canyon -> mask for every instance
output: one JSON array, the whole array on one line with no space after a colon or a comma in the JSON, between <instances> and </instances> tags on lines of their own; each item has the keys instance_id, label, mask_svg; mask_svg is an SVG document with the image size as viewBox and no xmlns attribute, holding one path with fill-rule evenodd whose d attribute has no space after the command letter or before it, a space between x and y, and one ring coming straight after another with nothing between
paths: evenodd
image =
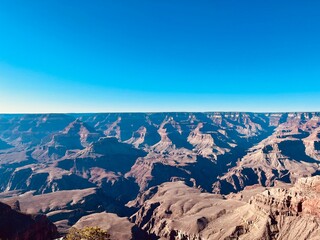
<instances>
[{"instance_id":1,"label":"canyon","mask_svg":"<svg viewBox=\"0 0 320 240\"><path fill-rule=\"evenodd\" d=\"M275 113L217 112L199 113L105 113L71 114L0 114L0 202L8 209L18 202L20 208L15 212L28 216L38 215L53 222L61 237L73 226L81 228L87 225L98 226L107 230L113 239L313 239L319 234L320 186L319 174L320 170L320 112Z\"/></svg>"}]
</instances>

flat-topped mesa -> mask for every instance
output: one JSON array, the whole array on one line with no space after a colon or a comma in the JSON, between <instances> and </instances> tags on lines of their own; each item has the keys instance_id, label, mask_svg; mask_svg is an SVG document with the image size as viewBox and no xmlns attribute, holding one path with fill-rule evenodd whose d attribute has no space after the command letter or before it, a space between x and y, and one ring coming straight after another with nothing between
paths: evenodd
<instances>
[{"instance_id":1,"label":"flat-topped mesa","mask_svg":"<svg viewBox=\"0 0 320 240\"><path fill-rule=\"evenodd\" d=\"M272 188L265 191L255 196L250 199L249 203L253 205L258 209L268 214L291 216L306 215L312 215L320 218L320 176L316 176L314 177L302 178L297 181L294 186L288 189L282 188Z\"/></svg>"},{"instance_id":2,"label":"flat-topped mesa","mask_svg":"<svg viewBox=\"0 0 320 240\"><path fill-rule=\"evenodd\" d=\"M317 174L319 169L320 149L319 133L320 129L319 113L259 113L237 112L208 112L204 113L129 113L36 115L0 115L0 172L6 172L0 183L0 189L11 189L12 175L17 177L16 172L17 167L22 167L32 164L32 176L34 171L49 168L54 172L62 172L57 167L76 174L80 174L82 178L90 179L91 169L98 167L100 172L121 172L125 177L132 178L139 186L140 191L177 177L190 182L194 179L197 186L209 192L214 191L224 194L241 191L247 186L257 184L264 186L273 186L275 180L293 182L298 178ZM126 163L124 169L118 160L123 158L110 153L134 152L131 147L144 152L146 156L139 156ZM84 168L76 168L79 158L90 158ZM104 137L115 137L118 142L108 139ZM19 174L17 181L24 183L24 179L22 180ZM25 183L26 190L32 190ZM107 157L111 161L104 161Z\"/></svg>"}]
</instances>

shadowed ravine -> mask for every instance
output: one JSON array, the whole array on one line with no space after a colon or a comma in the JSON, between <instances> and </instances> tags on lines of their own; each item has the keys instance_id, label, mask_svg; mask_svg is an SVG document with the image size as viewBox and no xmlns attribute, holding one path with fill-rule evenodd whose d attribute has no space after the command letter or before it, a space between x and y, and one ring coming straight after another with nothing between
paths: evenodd
<instances>
[{"instance_id":1,"label":"shadowed ravine","mask_svg":"<svg viewBox=\"0 0 320 240\"><path fill-rule=\"evenodd\" d=\"M177 188L176 194L183 194L191 189L198 189L196 195L202 193L220 199L220 195L209 195L213 192L223 194L235 193L254 186L272 187L279 181L291 183L304 176L316 175L320 172L318 163L320 159L319 148L319 137L320 128L319 113L161 113L112 113L108 114L68 114L22 115L0 115L0 190L0 200L9 204L18 200L22 211L30 213L44 213L54 222L62 234L75 224L104 221L109 218L126 226L133 235L154 238L164 235L161 229L155 231L150 225L163 206L151 203L150 210L145 202L151 201L163 185L183 182L188 186ZM194 233L206 229L210 222L206 217L201 217L191 229ZM172 225L173 231L165 234L174 238L180 236L191 237L186 233ZM162 217L166 219L175 214L169 207Z\"/></svg>"}]
</instances>

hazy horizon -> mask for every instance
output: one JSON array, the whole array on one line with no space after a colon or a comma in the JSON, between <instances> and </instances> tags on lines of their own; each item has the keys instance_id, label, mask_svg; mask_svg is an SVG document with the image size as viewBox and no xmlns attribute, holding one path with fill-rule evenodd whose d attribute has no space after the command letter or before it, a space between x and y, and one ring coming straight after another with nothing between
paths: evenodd
<instances>
[{"instance_id":1,"label":"hazy horizon","mask_svg":"<svg viewBox=\"0 0 320 240\"><path fill-rule=\"evenodd\" d=\"M0 113L18 113L125 112L318 112L320 100L320 70L319 65L320 45L320 33L318 29L320 18L318 11L320 3L316 2L286 1L269 1L265 3L249 0L240 2L235 0L194 2L190 1L163 1L159 2L141 1L101 1L89 2L85 1L47 2L37 0L32 2L18 1L6 1L0 4L0 27L2 34L0 41Z\"/></svg>"},{"instance_id":2,"label":"hazy horizon","mask_svg":"<svg viewBox=\"0 0 320 240\"><path fill-rule=\"evenodd\" d=\"M287 114L294 113L320 113L320 111L266 111L214 111L122 111L106 112L103 111L99 112L24 112L0 113L0 115L32 115L53 114L75 115L90 114L88 115L95 114L151 114L172 113L230 113L232 114L237 113L268 114L284 114L289 113Z\"/></svg>"}]
</instances>

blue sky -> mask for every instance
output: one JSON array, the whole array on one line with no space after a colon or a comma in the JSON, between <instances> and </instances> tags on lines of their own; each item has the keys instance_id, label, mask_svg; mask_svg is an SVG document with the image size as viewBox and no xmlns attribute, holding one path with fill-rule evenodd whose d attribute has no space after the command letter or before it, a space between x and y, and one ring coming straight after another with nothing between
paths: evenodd
<instances>
[{"instance_id":1,"label":"blue sky","mask_svg":"<svg viewBox=\"0 0 320 240\"><path fill-rule=\"evenodd\" d=\"M212 0L204 1L178 0L174 1L164 0L149 1L99 0L40 1L4 0L0 2L0 112L102 112L145 111L320 111L320 2L315 0L272 0L268 1L246 0Z\"/></svg>"}]
</instances>

